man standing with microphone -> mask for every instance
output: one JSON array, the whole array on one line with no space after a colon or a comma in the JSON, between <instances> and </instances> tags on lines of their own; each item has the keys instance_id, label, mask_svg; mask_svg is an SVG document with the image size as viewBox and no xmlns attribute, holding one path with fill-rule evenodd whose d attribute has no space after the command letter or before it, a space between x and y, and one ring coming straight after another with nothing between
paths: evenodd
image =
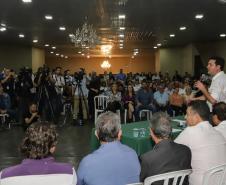
<instances>
[{"instance_id":1,"label":"man standing with microphone","mask_svg":"<svg viewBox=\"0 0 226 185\"><path fill-rule=\"evenodd\" d=\"M212 111L212 105L213 105L218 102L226 102L226 76L223 70L224 70L224 64L225 62L223 58L219 57L211 57L210 59L209 57L208 66L207 64L208 73L213 77L212 80L209 90L207 89L201 81L197 81L195 84L195 87L199 89L203 94L203 96L201 97L198 98L201 99L204 97L207 101L211 111Z\"/></svg>"}]
</instances>

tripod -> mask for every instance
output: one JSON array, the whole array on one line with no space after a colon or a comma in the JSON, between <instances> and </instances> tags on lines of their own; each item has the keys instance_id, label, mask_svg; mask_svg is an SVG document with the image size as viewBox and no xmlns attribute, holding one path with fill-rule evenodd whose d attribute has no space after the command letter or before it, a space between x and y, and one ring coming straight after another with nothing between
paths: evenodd
<instances>
[{"instance_id":1,"label":"tripod","mask_svg":"<svg viewBox=\"0 0 226 185\"><path fill-rule=\"evenodd\" d=\"M78 119L78 123L81 127L84 123L83 122L83 116L84 118L83 111L83 107L82 100L85 106L85 109L87 114L87 118L89 117L88 114L89 116L88 110L88 106L86 101L84 95L81 85L81 82L79 81L78 80L75 87L75 91L76 89L78 90L79 104Z\"/></svg>"},{"instance_id":2,"label":"tripod","mask_svg":"<svg viewBox=\"0 0 226 185\"><path fill-rule=\"evenodd\" d=\"M47 103L50 109L50 115L52 119L51 120L55 123L56 123L56 119L55 119L53 107L51 103L49 98L49 94L45 84L41 84L39 88L38 94L38 98L37 105L38 111L40 108L40 103L43 97L44 100L48 100L47 101ZM46 101L43 102L45 105ZM46 120L46 115L45 118ZM43 106L45 106L44 104Z\"/></svg>"}]
</instances>

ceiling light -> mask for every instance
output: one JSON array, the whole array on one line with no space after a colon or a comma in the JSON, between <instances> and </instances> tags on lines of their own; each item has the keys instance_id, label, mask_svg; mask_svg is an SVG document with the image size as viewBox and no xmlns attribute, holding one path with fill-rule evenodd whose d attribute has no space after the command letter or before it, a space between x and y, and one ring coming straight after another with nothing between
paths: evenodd
<instances>
[{"instance_id":1,"label":"ceiling light","mask_svg":"<svg viewBox=\"0 0 226 185\"><path fill-rule=\"evenodd\" d=\"M125 30L125 27L121 27L118 29L122 30Z\"/></svg>"},{"instance_id":2,"label":"ceiling light","mask_svg":"<svg viewBox=\"0 0 226 185\"><path fill-rule=\"evenodd\" d=\"M39 40L35 39L34 38L33 43L37 43L38 41Z\"/></svg>"},{"instance_id":3,"label":"ceiling light","mask_svg":"<svg viewBox=\"0 0 226 185\"><path fill-rule=\"evenodd\" d=\"M157 49L157 46L152 47L155 49Z\"/></svg>"},{"instance_id":4,"label":"ceiling light","mask_svg":"<svg viewBox=\"0 0 226 185\"><path fill-rule=\"evenodd\" d=\"M57 48L54 46L51 48L55 50Z\"/></svg>"},{"instance_id":5,"label":"ceiling light","mask_svg":"<svg viewBox=\"0 0 226 185\"><path fill-rule=\"evenodd\" d=\"M101 64L101 68L105 69L109 69L111 66L111 65L108 60L107 60L103 61L103 63Z\"/></svg>"},{"instance_id":6,"label":"ceiling light","mask_svg":"<svg viewBox=\"0 0 226 185\"><path fill-rule=\"evenodd\" d=\"M88 54L87 56L88 60L90 57Z\"/></svg>"},{"instance_id":7,"label":"ceiling light","mask_svg":"<svg viewBox=\"0 0 226 185\"><path fill-rule=\"evenodd\" d=\"M53 54L55 52L52 51L49 53Z\"/></svg>"},{"instance_id":8,"label":"ceiling light","mask_svg":"<svg viewBox=\"0 0 226 185\"><path fill-rule=\"evenodd\" d=\"M61 57L62 58L65 56L62 54Z\"/></svg>"},{"instance_id":9,"label":"ceiling light","mask_svg":"<svg viewBox=\"0 0 226 185\"><path fill-rule=\"evenodd\" d=\"M179 28L181 31L188 29L184 26L183 26Z\"/></svg>"},{"instance_id":10,"label":"ceiling light","mask_svg":"<svg viewBox=\"0 0 226 185\"><path fill-rule=\"evenodd\" d=\"M19 34L19 36L18 34L19 38L24 38L26 36L23 34Z\"/></svg>"},{"instance_id":11,"label":"ceiling light","mask_svg":"<svg viewBox=\"0 0 226 185\"><path fill-rule=\"evenodd\" d=\"M0 27L0 31L2 32L6 31L6 28L4 27Z\"/></svg>"},{"instance_id":12,"label":"ceiling light","mask_svg":"<svg viewBox=\"0 0 226 185\"><path fill-rule=\"evenodd\" d=\"M123 44L121 43L118 45L123 46Z\"/></svg>"},{"instance_id":13,"label":"ceiling light","mask_svg":"<svg viewBox=\"0 0 226 185\"><path fill-rule=\"evenodd\" d=\"M67 29L63 26L62 26L58 28L60 29L58 30L64 31Z\"/></svg>"},{"instance_id":14,"label":"ceiling light","mask_svg":"<svg viewBox=\"0 0 226 185\"><path fill-rule=\"evenodd\" d=\"M72 36L73 38L73 34L69 34L70 39Z\"/></svg>"},{"instance_id":15,"label":"ceiling light","mask_svg":"<svg viewBox=\"0 0 226 185\"><path fill-rule=\"evenodd\" d=\"M102 45L101 48L101 52L106 55L111 53L112 47L112 45Z\"/></svg>"},{"instance_id":16,"label":"ceiling light","mask_svg":"<svg viewBox=\"0 0 226 185\"><path fill-rule=\"evenodd\" d=\"M120 47L120 49L123 49L123 47Z\"/></svg>"},{"instance_id":17,"label":"ceiling light","mask_svg":"<svg viewBox=\"0 0 226 185\"><path fill-rule=\"evenodd\" d=\"M67 57L69 56L65 56L65 59L69 58Z\"/></svg>"},{"instance_id":18,"label":"ceiling light","mask_svg":"<svg viewBox=\"0 0 226 185\"><path fill-rule=\"evenodd\" d=\"M84 56L86 54L83 53L80 55Z\"/></svg>"},{"instance_id":19,"label":"ceiling light","mask_svg":"<svg viewBox=\"0 0 226 185\"><path fill-rule=\"evenodd\" d=\"M160 43L158 43L157 46L159 46L159 47L163 45Z\"/></svg>"},{"instance_id":20,"label":"ceiling light","mask_svg":"<svg viewBox=\"0 0 226 185\"><path fill-rule=\"evenodd\" d=\"M6 27L6 24L2 23L1 24L2 27Z\"/></svg>"},{"instance_id":21,"label":"ceiling light","mask_svg":"<svg viewBox=\"0 0 226 185\"><path fill-rule=\"evenodd\" d=\"M125 41L123 40L119 40L120 43L123 43Z\"/></svg>"},{"instance_id":22,"label":"ceiling light","mask_svg":"<svg viewBox=\"0 0 226 185\"><path fill-rule=\"evenodd\" d=\"M123 38L124 36L124 34L120 34L119 37Z\"/></svg>"},{"instance_id":23,"label":"ceiling light","mask_svg":"<svg viewBox=\"0 0 226 185\"><path fill-rule=\"evenodd\" d=\"M59 53L56 53L56 56L59 56Z\"/></svg>"},{"instance_id":24,"label":"ceiling light","mask_svg":"<svg viewBox=\"0 0 226 185\"><path fill-rule=\"evenodd\" d=\"M126 15L125 14L121 14L117 17L120 19L125 19L126 17Z\"/></svg>"},{"instance_id":25,"label":"ceiling light","mask_svg":"<svg viewBox=\"0 0 226 185\"><path fill-rule=\"evenodd\" d=\"M222 33L221 35L220 33L220 37L226 37L226 34Z\"/></svg>"},{"instance_id":26,"label":"ceiling light","mask_svg":"<svg viewBox=\"0 0 226 185\"><path fill-rule=\"evenodd\" d=\"M171 34L168 36L172 37L175 37L175 34Z\"/></svg>"},{"instance_id":27,"label":"ceiling light","mask_svg":"<svg viewBox=\"0 0 226 185\"><path fill-rule=\"evenodd\" d=\"M54 18L50 15L45 15L45 19L48 20L52 20Z\"/></svg>"},{"instance_id":28,"label":"ceiling light","mask_svg":"<svg viewBox=\"0 0 226 185\"><path fill-rule=\"evenodd\" d=\"M81 51L78 51L78 54L81 54Z\"/></svg>"},{"instance_id":29,"label":"ceiling light","mask_svg":"<svg viewBox=\"0 0 226 185\"><path fill-rule=\"evenodd\" d=\"M49 44L45 44L45 47L49 47Z\"/></svg>"},{"instance_id":30,"label":"ceiling light","mask_svg":"<svg viewBox=\"0 0 226 185\"><path fill-rule=\"evenodd\" d=\"M31 0L22 0L22 2L27 3L31 3L33 1Z\"/></svg>"},{"instance_id":31,"label":"ceiling light","mask_svg":"<svg viewBox=\"0 0 226 185\"><path fill-rule=\"evenodd\" d=\"M202 14L198 14L194 17L197 19L201 19L205 16Z\"/></svg>"},{"instance_id":32,"label":"ceiling light","mask_svg":"<svg viewBox=\"0 0 226 185\"><path fill-rule=\"evenodd\" d=\"M133 56L130 58L134 59L136 57Z\"/></svg>"}]
</instances>

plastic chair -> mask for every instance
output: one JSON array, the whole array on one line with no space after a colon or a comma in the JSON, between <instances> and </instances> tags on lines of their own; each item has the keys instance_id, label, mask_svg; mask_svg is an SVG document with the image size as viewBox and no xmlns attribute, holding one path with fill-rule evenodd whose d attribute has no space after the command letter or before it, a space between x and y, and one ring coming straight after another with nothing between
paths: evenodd
<instances>
[{"instance_id":1,"label":"plastic chair","mask_svg":"<svg viewBox=\"0 0 226 185\"><path fill-rule=\"evenodd\" d=\"M152 115L152 111L151 111L147 109L144 109L139 112L139 115L140 121L144 112L146 115L147 120L149 121L151 119Z\"/></svg>"},{"instance_id":2,"label":"plastic chair","mask_svg":"<svg viewBox=\"0 0 226 185\"><path fill-rule=\"evenodd\" d=\"M94 104L95 116L95 120L94 120L96 124L96 121L99 113L102 113L107 107L108 99L107 101L108 97L106 96L95 96L94 99Z\"/></svg>"},{"instance_id":3,"label":"plastic chair","mask_svg":"<svg viewBox=\"0 0 226 185\"><path fill-rule=\"evenodd\" d=\"M10 116L7 114L0 114L0 118L2 125L3 126L6 122L6 118ZM8 127L10 130L11 126L10 121Z\"/></svg>"},{"instance_id":4,"label":"plastic chair","mask_svg":"<svg viewBox=\"0 0 226 185\"><path fill-rule=\"evenodd\" d=\"M191 174L192 170L190 169L186 169L188 170L183 170L172 172L162 174L149 177L146 178L144 182L144 185L151 185L155 182L159 181L163 181L164 183L162 184L167 185L168 185L170 181L171 178L173 180L173 184L171 185L182 185L186 176L190 174ZM179 184L177 183L180 182Z\"/></svg>"},{"instance_id":5,"label":"plastic chair","mask_svg":"<svg viewBox=\"0 0 226 185\"><path fill-rule=\"evenodd\" d=\"M203 181L202 185L226 185L226 164L224 164L213 168L209 170L204 173Z\"/></svg>"}]
</instances>

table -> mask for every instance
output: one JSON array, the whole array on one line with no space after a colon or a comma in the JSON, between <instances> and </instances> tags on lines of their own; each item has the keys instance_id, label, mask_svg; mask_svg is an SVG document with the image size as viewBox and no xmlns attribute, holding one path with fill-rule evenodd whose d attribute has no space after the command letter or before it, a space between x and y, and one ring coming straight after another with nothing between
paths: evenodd
<instances>
[{"instance_id":1,"label":"table","mask_svg":"<svg viewBox=\"0 0 226 185\"><path fill-rule=\"evenodd\" d=\"M150 138L149 133L149 122L147 121L139 121L141 122L136 122L122 125L122 133L121 142L126 145L134 149L138 155L145 153L153 148L154 144L153 140ZM93 128L92 131L90 144L91 150L92 151L96 150L100 145L100 144L95 135L95 128ZM175 139L183 129L184 128L180 127L178 122L172 121L171 121L173 128L172 138ZM146 133L144 137L134 137L133 129L135 128L144 128L146 129ZM174 119L182 120L185 118L183 117L179 116L181 117L177 117Z\"/></svg>"}]
</instances>

